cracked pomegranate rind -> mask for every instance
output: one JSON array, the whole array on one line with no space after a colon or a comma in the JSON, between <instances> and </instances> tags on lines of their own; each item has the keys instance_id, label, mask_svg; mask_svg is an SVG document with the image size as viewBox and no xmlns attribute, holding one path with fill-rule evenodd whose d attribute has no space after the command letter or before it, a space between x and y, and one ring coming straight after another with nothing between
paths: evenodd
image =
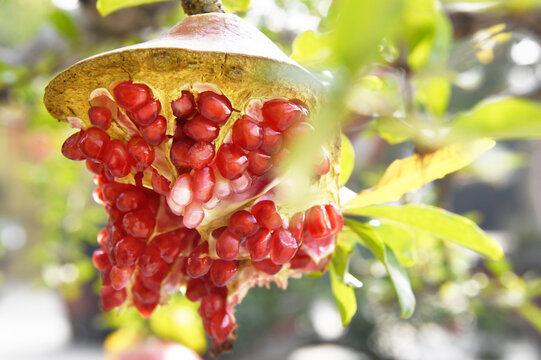
<instances>
[{"instance_id":1,"label":"cracked pomegranate rind","mask_svg":"<svg viewBox=\"0 0 541 360\"><path fill-rule=\"evenodd\" d=\"M60 120L65 120L79 130L64 142L62 153L71 160L86 160L87 167L95 176L96 189L93 194L95 201L104 206L108 217L107 225L98 235L99 248L94 252L93 263L102 273L102 306L105 310L134 305L143 317L149 317L156 307L167 302L168 293L181 290L192 301L201 301L200 313L207 334L214 339L213 347L216 352L230 348L236 336L234 309L250 288L275 282L285 289L288 278L316 271L325 271L334 250L335 236L344 225L338 208L339 134L317 153L319 163L311 175L310 196L301 204L292 204L281 197L278 188L288 177L280 166L296 139L313 129L310 114L318 107L317 96L320 86L305 70L291 61L269 40L234 15L207 14L189 17L157 40L103 54L80 62L54 79L46 89L45 102L49 111Z\"/></svg>"}]
</instances>

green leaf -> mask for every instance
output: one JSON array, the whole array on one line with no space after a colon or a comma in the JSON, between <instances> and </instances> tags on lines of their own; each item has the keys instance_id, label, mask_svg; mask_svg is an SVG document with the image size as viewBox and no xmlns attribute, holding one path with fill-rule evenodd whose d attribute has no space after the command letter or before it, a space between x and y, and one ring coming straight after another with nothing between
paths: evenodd
<instances>
[{"instance_id":1,"label":"green leaf","mask_svg":"<svg viewBox=\"0 0 541 360\"><path fill-rule=\"evenodd\" d=\"M295 39L292 45L292 53L291 58L294 60L307 67L315 69L325 69L338 61L333 52L332 45L332 39L329 34L320 34L310 30L300 34Z\"/></svg>"},{"instance_id":2,"label":"green leaf","mask_svg":"<svg viewBox=\"0 0 541 360\"><path fill-rule=\"evenodd\" d=\"M425 205L407 205L403 206L373 206L354 209L350 209L345 213L389 220L413 227L419 230L427 231L443 239L453 242L477 252L491 259L501 259L503 256L503 251L500 245L492 239L472 221L459 215L444 210L436 207Z\"/></svg>"},{"instance_id":3,"label":"green leaf","mask_svg":"<svg viewBox=\"0 0 541 360\"><path fill-rule=\"evenodd\" d=\"M483 101L477 105L469 112L457 115L451 122L451 130L449 136L450 141L485 137L492 137L498 139L533 138L537 138L541 137L541 103L519 98L508 97L494 100L489 100Z\"/></svg>"},{"instance_id":4,"label":"green leaf","mask_svg":"<svg viewBox=\"0 0 541 360\"><path fill-rule=\"evenodd\" d=\"M77 40L78 36L78 29L76 24L70 16L64 11L60 10L55 10L57 11L52 11L49 15L49 20L60 34L73 41Z\"/></svg>"},{"instance_id":5,"label":"green leaf","mask_svg":"<svg viewBox=\"0 0 541 360\"><path fill-rule=\"evenodd\" d=\"M432 76L430 77L418 79L415 83L417 90L415 96L416 100L423 104L428 112L436 116L443 116L446 112L451 92L451 85L448 79L443 76Z\"/></svg>"},{"instance_id":6,"label":"green leaf","mask_svg":"<svg viewBox=\"0 0 541 360\"><path fill-rule=\"evenodd\" d=\"M227 12L246 12L249 8L250 4L250 0L223 0L223 4Z\"/></svg>"},{"instance_id":7,"label":"green leaf","mask_svg":"<svg viewBox=\"0 0 541 360\"><path fill-rule=\"evenodd\" d=\"M395 144L401 143L414 137L418 132L416 128L406 119L393 116L382 116L375 119L373 123L377 131L382 138L390 144L394 145Z\"/></svg>"},{"instance_id":8,"label":"green leaf","mask_svg":"<svg viewBox=\"0 0 541 360\"><path fill-rule=\"evenodd\" d=\"M357 303L354 289L346 284L344 278L347 272L349 254L351 250L345 251L341 247L337 247L330 265L330 275L331 285L334 297L341 316L342 324L344 326L348 325L355 314L357 310Z\"/></svg>"},{"instance_id":9,"label":"green leaf","mask_svg":"<svg viewBox=\"0 0 541 360\"><path fill-rule=\"evenodd\" d=\"M400 199L405 193L417 189L430 182L443 177L468 165L484 152L494 146L494 141L486 139L481 139L471 143L450 145L433 152L424 155L416 154L404 159L396 160L388 167L378 184L372 188L360 192L358 196L346 203L343 208L345 210L359 208L365 206L393 201Z\"/></svg>"},{"instance_id":10,"label":"green leaf","mask_svg":"<svg viewBox=\"0 0 541 360\"><path fill-rule=\"evenodd\" d=\"M342 137L342 148L340 164L340 171L339 180L340 186L344 186L350 177L353 171L355 160L355 155L353 147L350 141L346 136L342 134L341 139Z\"/></svg>"},{"instance_id":11,"label":"green leaf","mask_svg":"<svg viewBox=\"0 0 541 360\"><path fill-rule=\"evenodd\" d=\"M374 226L370 226L350 219L345 219L347 226L359 235L362 240L361 243L369 249L385 266L396 291L401 309L401 314L403 318L409 318L414 312L416 302L407 273L398 261L394 253L390 247L386 245L381 237L382 234L378 232L378 228Z\"/></svg>"},{"instance_id":12,"label":"green leaf","mask_svg":"<svg viewBox=\"0 0 541 360\"><path fill-rule=\"evenodd\" d=\"M405 267L413 266L415 262L414 258L415 246L415 230L411 228L395 222L386 221L382 221L380 225L377 228L378 236L392 249L401 265Z\"/></svg>"},{"instance_id":13,"label":"green leaf","mask_svg":"<svg viewBox=\"0 0 541 360\"><path fill-rule=\"evenodd\" d=\"M102 16L105 16L110 14L121 9L147 4L166 1L167 0L98 0L96 5L97 9Z\"/></svg>"},{"instance_id":14,"label":"green leaf","mask_svg":"<svg viewBox=\"0 0 541 360\"><path fill-rule=\"evenodd\" d=\"M521 305L517 310L520 315L527 321L541 334L541 309L533 303L528 301Z\"/></svg>"}]
</instances>

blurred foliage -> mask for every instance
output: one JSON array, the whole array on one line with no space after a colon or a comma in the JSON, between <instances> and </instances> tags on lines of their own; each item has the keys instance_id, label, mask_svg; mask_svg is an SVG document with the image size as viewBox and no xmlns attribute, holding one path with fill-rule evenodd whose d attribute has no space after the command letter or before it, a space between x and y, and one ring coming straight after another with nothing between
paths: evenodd
<instances>
[{"instance_id":1,"label":"blurred foliage","mask_svg":"<svg viewBox=\"0 0 541 360\"><path fill-rule=\"evenodd\" d=\"M244 14L300 63L314 72L329 88L326 105L315 120L316 134L300 142L292 160L301 169L314 165L310 152L340 124L344 133L341 182L356 190L355 196L343 200L347 226L338 239L336 254L330 265L330 290L321 280L307 280L308 286L292 282L294 290L314 297L333 292L343 324L357 337L350 342L381 357L394 357L380 348L358 341L386 331L382 317L399 302L402 317L410 317L418 304L412 324L436 321L447 326L464 314L475 314L481 332L505 328L515 318L501 314L518 314L541 334L541 281L539 264L525 270L513 270L512 260L501 260L501 245L468 219L435 206L449 205L449 186L454 191L469 174L479 181L493 182L497 173L509 181L526 159L524 139L538 139L541 134L541 107L537 91L517 95L508 89L496 93L463 83L467 74L456 63L458 58L472 69L487 69L503 61L502 49L507 49L521 28L504 23L538 10L539 0L482 1L412 0L361 1L357 0L313 1L223 0L226 10ZM92 185L83 165L63 160L58 150L69 131L49 117L41 101L44 86L54 74L87 55L146 39L177 21L181 13L159 14L159 6L178 6L178 1L136 0L97 0L97 10L108 17L100 18L92 1L81 1L76 11L61 8L48 1L0 1L0 13L5 14L0 29L0 127L4 133L2 162L9 171L8 182L21 182L33 205L17 211L32 230L30 246L18 260L27 258L39 266L39 283L58 289L72 301L79 299L84 285L92 281L96 290L100 284L89 258L96 245L95 236L106 219L102 209L91 202ZM178 342L204 353L206 343L196 307L180 294L173 297L169 306L160 308L149 320L143 320L133 311L102 316L101 326L120 329L108 338L106 348L121 349L133 340L153 336ZM284 315L275 290L248 296L245 310L239 308L240 338L256 336L256 323L269 327L273 316ZM462 35L452 7L467 2L481 7L470 16L495 16L495 21L480 21L481 26ZM151 15L136 22L122 21L126 28L119 28L116 15L142 3ZM309 20L303 32L278 19L293 9ZM290 314L307 317L304 299ZM7 140L29 139L13 151ZM12 255L0 245L0 262ZM2 280L20 271L2 269ZM493 260L481 258L464 249L475 251ZM249 308L252 298L257 307ZM457 96L464 97L457 106Z\"/></svg>"}]
</instances>

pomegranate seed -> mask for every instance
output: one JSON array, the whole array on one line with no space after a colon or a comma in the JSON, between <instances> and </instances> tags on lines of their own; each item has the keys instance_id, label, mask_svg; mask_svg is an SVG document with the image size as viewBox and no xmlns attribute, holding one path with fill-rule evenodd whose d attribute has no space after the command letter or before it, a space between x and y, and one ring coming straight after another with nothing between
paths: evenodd
<instances>
[{"instance_id":1,"label":"pomegranate seed","mask_svg":"<svg viewBox=\"0 0 541 360\"><path fill-rule=\"evenodd\" d=\"M102 271L111 266L110 259L109 261L109 256L106 250L102 248L101 248L94 250L92 257L92 261L96 269L100 270Z\"/></svg>"},{"instance_id":2,"label":"pomegranate seed","mask_svg":"<svg viewBox=\"0 0 541 360\"><path fill-rule=\"evenodd\" d=\"M195 102L193 94L186 90L182 90L181 97L171 103L171 107L173 112L173 115L178 118L186 119L195 112Z\"/></svg>"},{"instance_id":3,"label":"pomegranate seed","mask_svg":"<svg viewBox=\"0 0 541 360\"><path fill-rule=\"evenodd\" d=\"M188 153L192 145L192 141L189 139L183 139L174 141L171 147L170 152L170 159L174 166L178 169L187 169L191 167L188 161Z\"/></svg>"},{"instance_id":4,"label":"pomegranate seed","mask_svg":"<svg viewBox=\"0 0 541 360\"><path fill-rule=\"evenodd\" d=\"M251 212L257 220L259 224L263 225L265 227L270 230L275 230L279 229L282 225L282 220L280 214L279 214L273 201L269 200L264 200L257 203L252 207Z\"/></svg>"},{"instance_id":5,"label":"pomegranate seed","mask_svg":"<svg viewBox=\"0 0 541 360\"><path fill-rule=\"evenodd\" d=\"M213 262L213 261L208 255L209 248L208 241L196 246L188 258L186 271L188 275L192 278L198 278L204 276L209 270Z\"/></svg>"},{"instance_id":6,"label":"pomegranate seed","mask_svg":"<svg viewBox=\"0 0 541 360\"><path fill-rule=\"evenodd\" d=\"M140 130L143 138L149 145L156 146L160 144L165 140L166 136L167 124L167 120L163 116L159 115L154 122L147 126L142 127Z\"/></svg>"},{"instance_id":7,"label":"pomegranate seed","mask_svg":"<svg viewBox=\"0 0 541 360\"><path fill-rule=\"evenodd\" d=\"M122 221L123 226L127 233L135 237L142 238L146 238L152 233L155 223L155 218L153 213L147 208L142 208L126 213L123 218Z\"/></svg>"},{"instance_id":8,"label":"pomegranate seed","mask_svg":"<svg viewBox=\"0 0 541 360\"><path fill-rule=\"evenodd\" d=\"M291 259L290 264L290 268L293 269L304 269L313 262L312 258L308 255L300 250L299 250L293 258Z\"/></svg>"},{"instance_id":9,"label":"pomegranate seed","mask_svg":"<svg viewBox=\"0 0 541 360\"><path fill-rule=\"evenodd\" d=\"M174 203L179 206L185 206L192 202L193 198L192 184L193 184L192 178L190 174L183 174L178 177L170 192L170 196Z\"/></svg>"},{"instance_id":10,"label":"pomegranate seed","mask_svg":"<svg viewBox=\"0 0 541 360\"><path fill-rule=\"evenodd\" d=\"M298 99L291 99L290 102L291 103L297 106L304 114L304 115L308 115L308 108L306 104L302 101Z\"/></svg>"},{"instance_id":11,"label":"pomegranate seed","mask_svg":"<svg viewBox=\"0 0 541 360\"><path fill-rule=\"evenodd\" d=\"M240 176L240 177L236 179L231 181L231 188L233 192L239 194L244 192L248 190L253 181L252 176L245 172L245 173Z\"/></svg>"},{"instance_id":12,"label":"pomegranate seed","mask_svg":"<svg viewBox=\"0 0 541 360\"><path fill-rule=\"evenodd\" d=\"M343 219L342 215L339 210L336 206L332 204L325 205L325 207L331 226L331 234L336 234L340 232L342 230L343 226Z\"/></svg>"},{"instance_id":13,"label":"pomegranate seed","mask_svg":"<svg viewBox=\"0 0 541 360\"><path fill-rule=\"evenodd\" d=\"M204 218L205 214L203 209L201 203L193 201L185 207L185 211L183 219L183 223L186 228L193 229L200 225Z\"/></svg>"},{"instance_id":14,"label":"pomegranate seed","mask_svg":"<svg viewBox=\"0 0 541 360\"><path fill-rule=\"evenodd\" d=\"M270 259L276 264L284 264L290 261L293 257L297 251L298 247L296 239L292 235L288 230L281 229L274 232L272 238L271 242Z\"/></svg>"},{"instance_id":15,"label":"pomegranate seed","mask_svg":"<svg viewBox=\"0 0 541 360\"><path fill-rule=\"evenodd\" d=\"M127 286L133 274L135 267L133 266L124 266L126 267L113 266L110 273L111 285L115 290L121 290Z\"/></svg>"},{"instance_id":16,"label":"pomegranate seed","mask_svg":"<svg viewBox=\"0 0 541 360\"><path fill-rule=\"evenodd\" d=\"M86 166L89 171L97 175L101 175L103 172L104 168L102 163L87 159L86 162Z\"/></svg>"},{"instance_id":17,"label":"pomegranate seed","mask_svg":"<svg viewBox=\"0 0 541 360\"><path fill-rule=\"evenodd\" d=\"M134 136L128 143L128 151L135 161L135 170L139 172L144 170L153 163L155 156L154 150L147 144L143 138L139 136Z\"/></svg>"},{"instance_id":18,"label":"pomegranate seed","mask_svg":"<svg viewBox=\"0 0 541 360\"><path fill-rule=\"evenodd\" d=\"M268 259L265 259L260 261L254 262L253 263L254 268L259 271L264 272L270 275L274 275L280 271L282 267L283 266L279 264L275 264L272 260Z\"/></svg>"},{"instance_id":19,"label":"pomegranate seed","mask_svg":"<svg viewBox=\"0 0 541 360\"><path fill-rule=\"evenodd\" d=\"M109 236L107 228L104 228L98 233L97 238L97 243L101 246L105 246L105 245L108 241Z\"/></svg>"},{"instance_id":20,"label":"pomegranate seed","mask_svg":"<svg viewBox=\"0 0 541 360\"><path fill-rule=\"evenodd\" d=\"M113 92L113 96L118 105L123 108L132 112L137 110L150 101L151 97L151 92L148 86L138 83L134 83L131 81L127 81L119 84L114 87Z\"/></svg>"},{"instance_id":21,"label":"pomegranate seed","mask_svg":"<svg viewBox=\"0 0 541 360\"><path fill-rule=\"evenodd\" d=\"M190 301L195 302L200 300L206 293L207 292L206 287L204 281L200 278L193 278L188 281L188 282L186 286L186 296Z\"/></svg>"},{"instance_id":22,"label":"pomegranate seed","mask_svg":"<svg viewBox=\"0 0 541 360\"><path fill-rule=\"evenodd\" d=\"M160 261L160 266L157 272L152 275L148 277L144 276L139 276L139 281L147 288L158 293L161 291L161 284L165 278L169 275L171 269L169 265L162 261Z\"/></svg>"},{"instance_id":23,"label":"pomegranate seed","mask_svg":"<svg viewBox=\"0 0 541 360\"><path fill-rule=\"evenodd\" d=\"M273 155L279 151L282 145L282 138L281 133L274 130L269 126L263 126L263 140L259 150L269 155Z\"/></svg>"},{"instance_id":24,"label":"pomegranate seed","mask_svg":"<svg viewBox=\"0 0 541 360\"><path fill-rule=\"evenodd\" d=\"M82 155L93 160L103 161L108 151L110 141L110 137L106 132L101 129L97 127L90 127L83 133L79 141L78 147Z\"/></svg>"},{"instance_id":25,"label":"pomegranate seed","mask_svg":"<svg viewBox=\"0 0 541 360\"><path fill-rule=\"evenodd\" d=\"M206 167L196 170L193 174L193 191L194 199L202 203L206 203L211 199L213 194L216 181L215 177L214 172L210 167Z\"/></svg>"},{"instance_id":26,"label":"pomegranate seed","mask_svg":"<svg viewBox=\"0 0 541 360\"><path fill-rule=\"evenodd\" d=\"M206 118L216 123L220 124L226 122L230 115L232 111L232 107L230 102L225 96L216 94L216 93L210 91L206 91L199 94L198 101L198 105L200 113Z\"/></svg>"},{"instance_id":27,"label":"pomegranate seed","mask_svg":"<svg viewBox=\"0 0 541 360\"><path fill-rule=\"evenodd\" d=\"M225 299L221 295L216 293L213 293L202 297L199 312L203 319L204 318L211 319L214 315L225 308Z\"/></svg>"},{"instance_id":28,"label":"pomegranate seed","mask_svg":"<svg viewBox=\"0 0 541 360\"><path fill-rule=\"evenodd\" d=\"M215 197L211 197L211 199L204 203L203 206L205 209L210 210L211 210L217 207L219 204L221 200Z\"/></svg>"},{"instance_id":29,"label":"pomegranate seed","mask_svg":"<svg viewBox=\"0 0 541 360\"><path fill-rule=\"evenodd\" d=\"M269 254L270 250L271 240L272 236L269 230L261 228L253 235L247 238L246 242L248 250L250 254L252 261L259 261L264 259Z\"/></svg>"},{"instance_id":30,"label":"pomegranate seed","mask_svg":"<svg viewBox=\"0 0 541 360\"><path fill-rule=\"evenodd\" d=\"M292 217L290 221L288 230L290 231L293 237L297 240L297 244L301 245L300 244L301 240L304 229L305 221L305 217L304 213L300 212L298 213L297 213Z\"/></svg>"},{"instance_id":31,"label":"pomegranate seed","mask_svg":"<svg viewBox=\"0 0 541 360\"><path fill-rule=\"evenodd\" d=\"M196 170L200 169L210 164L215 154L215 150L214 145L208 142L200 141L192 145L189 150L187 154L188 162L190 167Z\"/></svg>"},{"instance_id":32,"label":"pomegranate seed","mask_svg":"<svg viewBox=\"0 0 541 360\"><path fill-rule=\"evenodd\" d=\"M126 212L133 210L141 206L146 203L146 197L144 193L137 189L131 189L133 190L128 190L122 193L117 197L116 204L117 209L121 211Z\"/></svg>"},{"instance_id":33,"label":"pomegranate seed","mask_svg":"<svg viewBox=\"0 0 541 360\"><path fill-rule=\"evenodd\" d=\"M130 173L131 167L134 162L130 155L129 156L127 145L123 141L115 139L110 142L110 145L105 158L104 163L113 176L120 178L127 176Z\"/></svg>"},{"instance_id":34,"label":"pomegranate seed","mask_svg":"<svg viewBox=\"0 0 541 360\"><path fill-rule=\"evenodd\" d=\"M305 116L304 112L296 105L288 101L280 99L273 99L263 104L262 109L262 114L264 119L274 130L282 132L287 129L292 125L297 122L304 120Z\"/></svg>"},{"instance_id":35,"label":"pomegranate seed","mask_svg":"<svg viewBox=\"0 0 541 360\"><path fill-rule=\"evenodd\" d=\"M147 304L157 303L159 300L160 294L157 292L147 288L144 285L140 279L138 278L133 287L132 290L134 296L134 300L138 300L140 303Z\"/></svg>"},{"instance_id":36,"label":"pomegranate seed","mask_svg":"<svg viewBox=\"0 0 541 360\"><path fill-rule=\"evenodd\" d=\"M105 286L109 286L111 285L111 281L109 275L112 267L107 267L109 268L104 269L101 275L102 285Z\"/></svg>"},{"instance_id":37,"label":"pomegranate seed","mask_svg":"<svg viewBox=\"0 0 541 360\"><path fill-rule=\"evenodd\" d=\"M161 253L159 248L153 243L152 243L146 247L141 255L139 260L138 265L143 276L149 277L155 274L163 267L165 262L161 258Z\"/></svg>"},{"instance_id":38,"label":"pomegranate seed","mask_svg":"<svg viewBox=\"0 0 541 360\"><path fill-rule=\"evenodd\" d=\"M249 164L248 169L251 173L255 175L260 176L264 174L272 168L273 164L271 156L266 154L260 150L256 150L251 152L247 154Z\"/></svg>"},{"instance_id":39,"label":"pomegranate seed","mask_svg":"<svg viewBox=\"0 0 541 360\"><path fill-rule=\"evenodd\" d=\"M232 131L232 139L234 143L244 149L249 151L254 150L260 147L263 141L263 129L256 123L254 119L244 114L233 126Z\"/></svg>"},{"instance_id":40,"label":"pomegranate seed","mask_svg":"<svg viewBox=\"0 0 541 360\"><path fill-rule=\"evenodd\" d=\"M183 129L184 126L186 122L186 120L185 120L177 118L175 120L176 125L175 130L173 137L175 140L182 139L188 139L185 135Z\"/></svg>"},{"instance_id":41,"label":"pomegranate seed","mask_svg":"<svg viewBox=\"0 0 541 360\"><path fill-rule=\"evenodd\" d=\"M91 107L88 112L89 119L92 124L106 130L110 127L112 119L112 115L110 109L103 107Z\"/></svg>"},{"instance_id":42,"label":"pomegranate seed","mask_svg":"<svg viewBox=\"0 0 541 360\"><path fill-rule=\"evenodd\" d=\"M284 132L283 137L284 141L287 146L291 146L294 142L300 139L304 136L311 132L314 132L315 130L313 126L307 122L300 122L293 125L288 130Z\"/></svg>"},{"instance_id":43,"label":"pomegranate seed","mask_svg":"<svg viewBox=\"0 0 541 360\"><path fill-rule=\"evenodd\" d=\"M229 180L233 180L239 178L244 172L247 168L248 164L248 160L246 156L243 151L239 147L234 144L223 144L219 149L216 156L216 164L222 176Z\"/></svg>"},{"instance_id":44,"label":"pomegranate seed","mask_svg":"<svg viewBox=\"0 0 541 360\"><path fill-rule=\"evenodd\" d=\"M228 230L225 230L218 238L216 244L216 252L219 257L225 260L234 260L238 256L239 252L240 239L234 235Z\"/></svg>"},{"instance_id":45,"label":"pomegranate seed","mask_svg":"<svg viewBox=\"0 0 541 360\"><path fill-rule=\"evenodd\" d=\"M235 325L234 321L231 317L225 310L222 310L213 316L210 324L211 334L214 339L219 342L224 342L232 331Z\"/></svg>"},{"instance_id":46,"label":"pomegranate seed","mask_svg":"<svg viewBox=\"0 0 541 360\"><path fill-rule=\"evenodd\" d=\"M211 234L214 239L218 239L224 232L226 229L227 231L227 226L223 226L214 230L213 230Z\"/></svg>"},{"instance_id":47,"label":"pomegranate seed","mask_svg":"<svg viewBox=\"0 0 541 360\"><path fill-rule=\"evenodd\" d=\"M136 264L136 263L143 252L145 248L145 243L141 239L137 239L131 236L126 236L119 241L114 247L114 257L118 266L128 266Z\"/></svg>"},{"instance_id":48,"label":"pomegranate seed","mask_svg":"<svg viewBox=\"0 0 541 360\"><path fill-rule=\"evenodd\" d=\"M110 286L104 286L101 290L101 305L104 310L108 311L123 304L127 297L127 293L125 289L122 289L118 291Z\"/></svg>"},{"instance_id":49,"label":"pomegranate seed","mask_svg":"<svg viewBox=\"0 0 541 360\"><path fill-rule=\"evenodd\" d=\"M315 239L319 239L325 237L329 235L331 231L331 223L328 216L327 212L324 206L314 206L306 212L306 227L311 237Z\"/></svg>"},{"instance_id":50,"label":"pomegranate seed","mask_svg":"<svg viewBox=\"0 0 541 360\"><path fill-rule=\"evenodd\" d=\"M103 196L104 200L108 205L112 206L116 206L116 201L120 194L130 189L132 186L125 184L113 182L102 185L103 192Z\"/></svg>"},{"instance_id":51,"label":"pomegranate seed","mask_svg":"<svg viewBox=\"0 0 541 360\"><path fill-rule=\"evenodd\" d=\"M324 175L328 173L330 169L330 163L329 154L325 148L322 148L322 158L318 165L316 166L316 170L315 170L318 175Z\"/></svg>"},{"instance_id":52,"label":"pomegranate seed","mask_svg":"<svg viewBox=\"0 0 541 360\"><path fill-rule=\"evenodd\" d=\"M154 169L153 169L151 183L152 181L152 187L155 192L161 195L167 196L168 195L170 191L171 183L168 179L161 175Z\"/></svg>"},{"instance_id":53,"label":"pomegranate seed","mask_svg":"<svg viewBox=\"0 0 541 360\"><path fill-rule=\"evenodd\" d=\"M214 260L209 272L211 280L215 286L220 287L224 286L234 279L236 277L237 271L238 266L236 262L232 261L220 260Z\"/></svg>"},{"instance_id":54,"label":"pomegranate seed","mask_svg":"<svg viewBox=\"0 0 541 360\"><path fill-rule=\"evenodd\" d=\"M65 140L62 146L61 152L68 159L77 161L85 159L85 155L83 155L79 149L78 145L80 142L80 140L84 133L84 130L82 130L73 134Z\"/></svg>"},{"instance_id":55,"label":"pomegranate seed","mask_svg":"<svg viewBox=\"0 0 541 360\"><path fill-rule=\"evenodd\" d=\"M200 115L197 115L192 119L186 122L183 128L184 134L189 137L197 141L202 141L211 142L218 136L219 132L219 128L216 124L211 121Z\"/></svg>"},{"instance_id":56,"label":"pomegranate seed","mask_svg":"<svg viewBox=\"0 0 541 360\"><path fill-rule=\"evenodd\" d=\"M160 251L160 257L166 262L170 264L176 259L180 252L182 247L181 240L179 233L174 231L162 234L157 236L153 239L152 243L155 244Z\"/></svg>"},{"instance_id":57,"label":"pomegranate seed","mask_svg":"<svg viewBox=\"0 0 541 360\"><path fill-rule=\"evenodd\" d=\"M232 189L229 181L222 177L219 173L215 174L216 179L214 191L214 196L219 199L224 199L228 197L231 193Z\"/></svg>"},{"instance_id":58,"label":"pomegranate seed","mask_svg":"<svg viewBox=\"0 0 541 360\"><path fill-rule=\"evenodd\" d=\"M107 205L104 200L103 197L103 190L100 188L96 188L92 193L92 197L95 202L99 205L105 206Z\"/></svg>"},{"instance_id":59,"label":"pomegranate seed","mask_svg":"<svg viewBox=\"0 0 541 360\"><path fill-rule=\"evenodd\" d=\"M151 99L134 113L135 120L138 126L146 126L150 124L155 121L161 110L161 103L156 99Z\"/></svg>"},{"instance_id":60,"label":"pomegranate seed","mask_svg":"<svg viewBox=\"0 0 541 360\"><path fill-rule=\"evenodd\" d=\"M241 239L248 237L256 233L259 228L257 221L253 215L249 212L245 210L241 210L236 212L230 217L228 225L228 229L232 234Z\"/></svg>"}]
</instances>

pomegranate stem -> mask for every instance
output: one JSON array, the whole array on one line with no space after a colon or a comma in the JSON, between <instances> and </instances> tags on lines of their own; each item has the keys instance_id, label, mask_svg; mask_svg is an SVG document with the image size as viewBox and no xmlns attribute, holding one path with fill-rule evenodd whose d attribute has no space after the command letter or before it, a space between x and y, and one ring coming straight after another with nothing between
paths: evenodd
<instances>
[{"instance_id":1,"label":"pomegranate stem","mask_svg":"<svg viewBox=\"0 0 541 360\"><path fill-rule=\"evenodd\" d=\"M188 16L200 14L210 13L214 12L225 13L221 0L180 0L182 6L184 11Z\"/></svg>"}]
</instances>

